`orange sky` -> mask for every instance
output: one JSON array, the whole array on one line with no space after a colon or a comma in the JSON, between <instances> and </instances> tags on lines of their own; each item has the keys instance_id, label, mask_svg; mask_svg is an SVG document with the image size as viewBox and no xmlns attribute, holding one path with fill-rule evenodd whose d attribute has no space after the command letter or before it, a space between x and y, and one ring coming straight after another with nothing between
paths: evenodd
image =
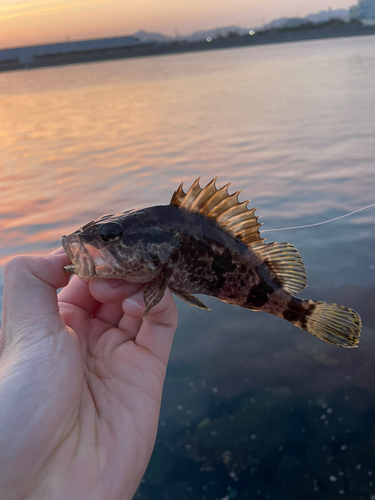
<instances>
[{"instance_id":1,"label":"orange sky","mask_svg":"<svg viewBox=\"0 0 375 500\"><path fill-rule=\"evenodd\" d=\"M255 27L282 16L302 16L331 8L348 8L355 0L195 0L13 0L0 0L0 48L79 39L116 36L131 34L141 29L148 31L159 32L173 36L177 30L179 34L186 34L196 30L207 29L235 24L244 27Z\"/></svg>"}]
</instances>

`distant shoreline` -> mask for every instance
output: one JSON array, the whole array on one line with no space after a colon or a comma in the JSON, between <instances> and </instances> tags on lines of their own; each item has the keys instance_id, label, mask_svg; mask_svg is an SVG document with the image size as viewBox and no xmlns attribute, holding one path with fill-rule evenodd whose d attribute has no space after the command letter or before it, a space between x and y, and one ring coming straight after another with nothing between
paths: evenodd
<instances>
[{"instance_id":1,"label":"distant shoreline","mask_svg":"<svg viewBox=\"0 0 375 500\"><path fill-rule=\"evenodd\" d=\"M0 72L32 69L39 68L93 62L165 55L211 50L215 50L262 45L322 39L349 37L356 36L375 35L375 26L363 26L358 22L345 23L337 21L315 26L279 29L260 31L253 35L243 35L228 37L219 37L211 41L191 42L154 43L134 45L105 49L90 50L57 54L35 55L33 61L28 64L22 64L17 58L0 61Z\"/></svg>"}]
</instances>

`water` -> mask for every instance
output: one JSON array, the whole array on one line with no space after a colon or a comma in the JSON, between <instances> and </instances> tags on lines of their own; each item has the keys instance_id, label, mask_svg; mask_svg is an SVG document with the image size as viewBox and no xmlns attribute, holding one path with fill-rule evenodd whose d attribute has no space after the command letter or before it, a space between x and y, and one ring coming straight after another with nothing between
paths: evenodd
<instances>
[{"instance_id":1,"label":"water","mask_svg":"<svg viewBox=\"0 0 375 500\"><path fill-rule=\"evenodd\" d=\"M337 216L375 201L375 37L361 37L149 58L0 74L0 266L13 254L48 251L58 246L60 236L101 215L149 205L168 203L173 190L184 180L187 186L201 174L202 185L218 174L218 186L231 181L234 191L242 188L241 201L251 197L251 206L258 206L266 229L312 223ZM341 303L359 311L364 323L360 349L347 351L328 345L278 319L262 313L257 314L204 298L212 312L198 310L178 301L179 323L167 375L157 443L148 471L136 497L146 500L196 500L259 499L286 500L343 498L356 500L375 498L374 425L375 397L374 277L375 213L373 209L325 226L281 233L265 233L269 241L290 241L302 252L310 284L301 296Z\"/></svg>"}]
</instances>

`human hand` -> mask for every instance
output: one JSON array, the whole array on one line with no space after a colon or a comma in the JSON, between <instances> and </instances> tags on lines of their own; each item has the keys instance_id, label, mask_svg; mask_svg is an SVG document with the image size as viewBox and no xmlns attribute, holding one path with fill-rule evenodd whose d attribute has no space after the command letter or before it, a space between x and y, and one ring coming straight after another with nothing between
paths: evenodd
<instances>
[{"instance_id":1,"label":"human hand","mask_svg":"<svg viewBox=\"0 0 375 500\"><path fill-rule=\"evenodd\" d=\"M155 442L162 391L168 357L177 323L177 311L169 289L162 300L142 321L142 314L145 309L140 285L117 280L84 282L74 276L68 284L69 276L62 270L69 260L62 250L47 256L21 256L9 261L4 270L4 309L0 340L0 500L60 500L130 500L143 476ZM65 287L57 296L56 289Z\"/></svg>"}]
</instances>

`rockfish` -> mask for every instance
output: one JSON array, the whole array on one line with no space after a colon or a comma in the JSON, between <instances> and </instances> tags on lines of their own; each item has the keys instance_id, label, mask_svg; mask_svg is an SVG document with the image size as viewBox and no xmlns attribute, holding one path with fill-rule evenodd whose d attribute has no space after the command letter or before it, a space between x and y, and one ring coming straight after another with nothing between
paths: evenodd
<instances>
[{"instance_id":1,"label":"rockfish","mask_svg":"<svg viewBox=\"0 0 375 500\"><path fill-rule=\"evenodd\" d=\"M248 209L248 200L240 203L238 199L239 192L229 195L227 185L219 189L215 187L215 178L202 189L198 178L186 193L180 185L173 195L169 205L146 208L113 215L106 215L85 225L69 235L62 237L61 242L73 265L65 266L66 271L77 275L83 279L98 278L102 279L121 278L131 282L148 284L144 289L145 315L162 299L167 286L178 297L191 305L204 309L208 309L194 294L210 295L230 304L252 310L268 312L281 318L327 342L347 348L358 347L361 325L360 317L354 310L338 305L294 297L307 286L307 278L303 262L297 249L289 243L275 243L265 244L260 235L258 218L255 214L256 208Z\"/></svg>"}]
</instances>

